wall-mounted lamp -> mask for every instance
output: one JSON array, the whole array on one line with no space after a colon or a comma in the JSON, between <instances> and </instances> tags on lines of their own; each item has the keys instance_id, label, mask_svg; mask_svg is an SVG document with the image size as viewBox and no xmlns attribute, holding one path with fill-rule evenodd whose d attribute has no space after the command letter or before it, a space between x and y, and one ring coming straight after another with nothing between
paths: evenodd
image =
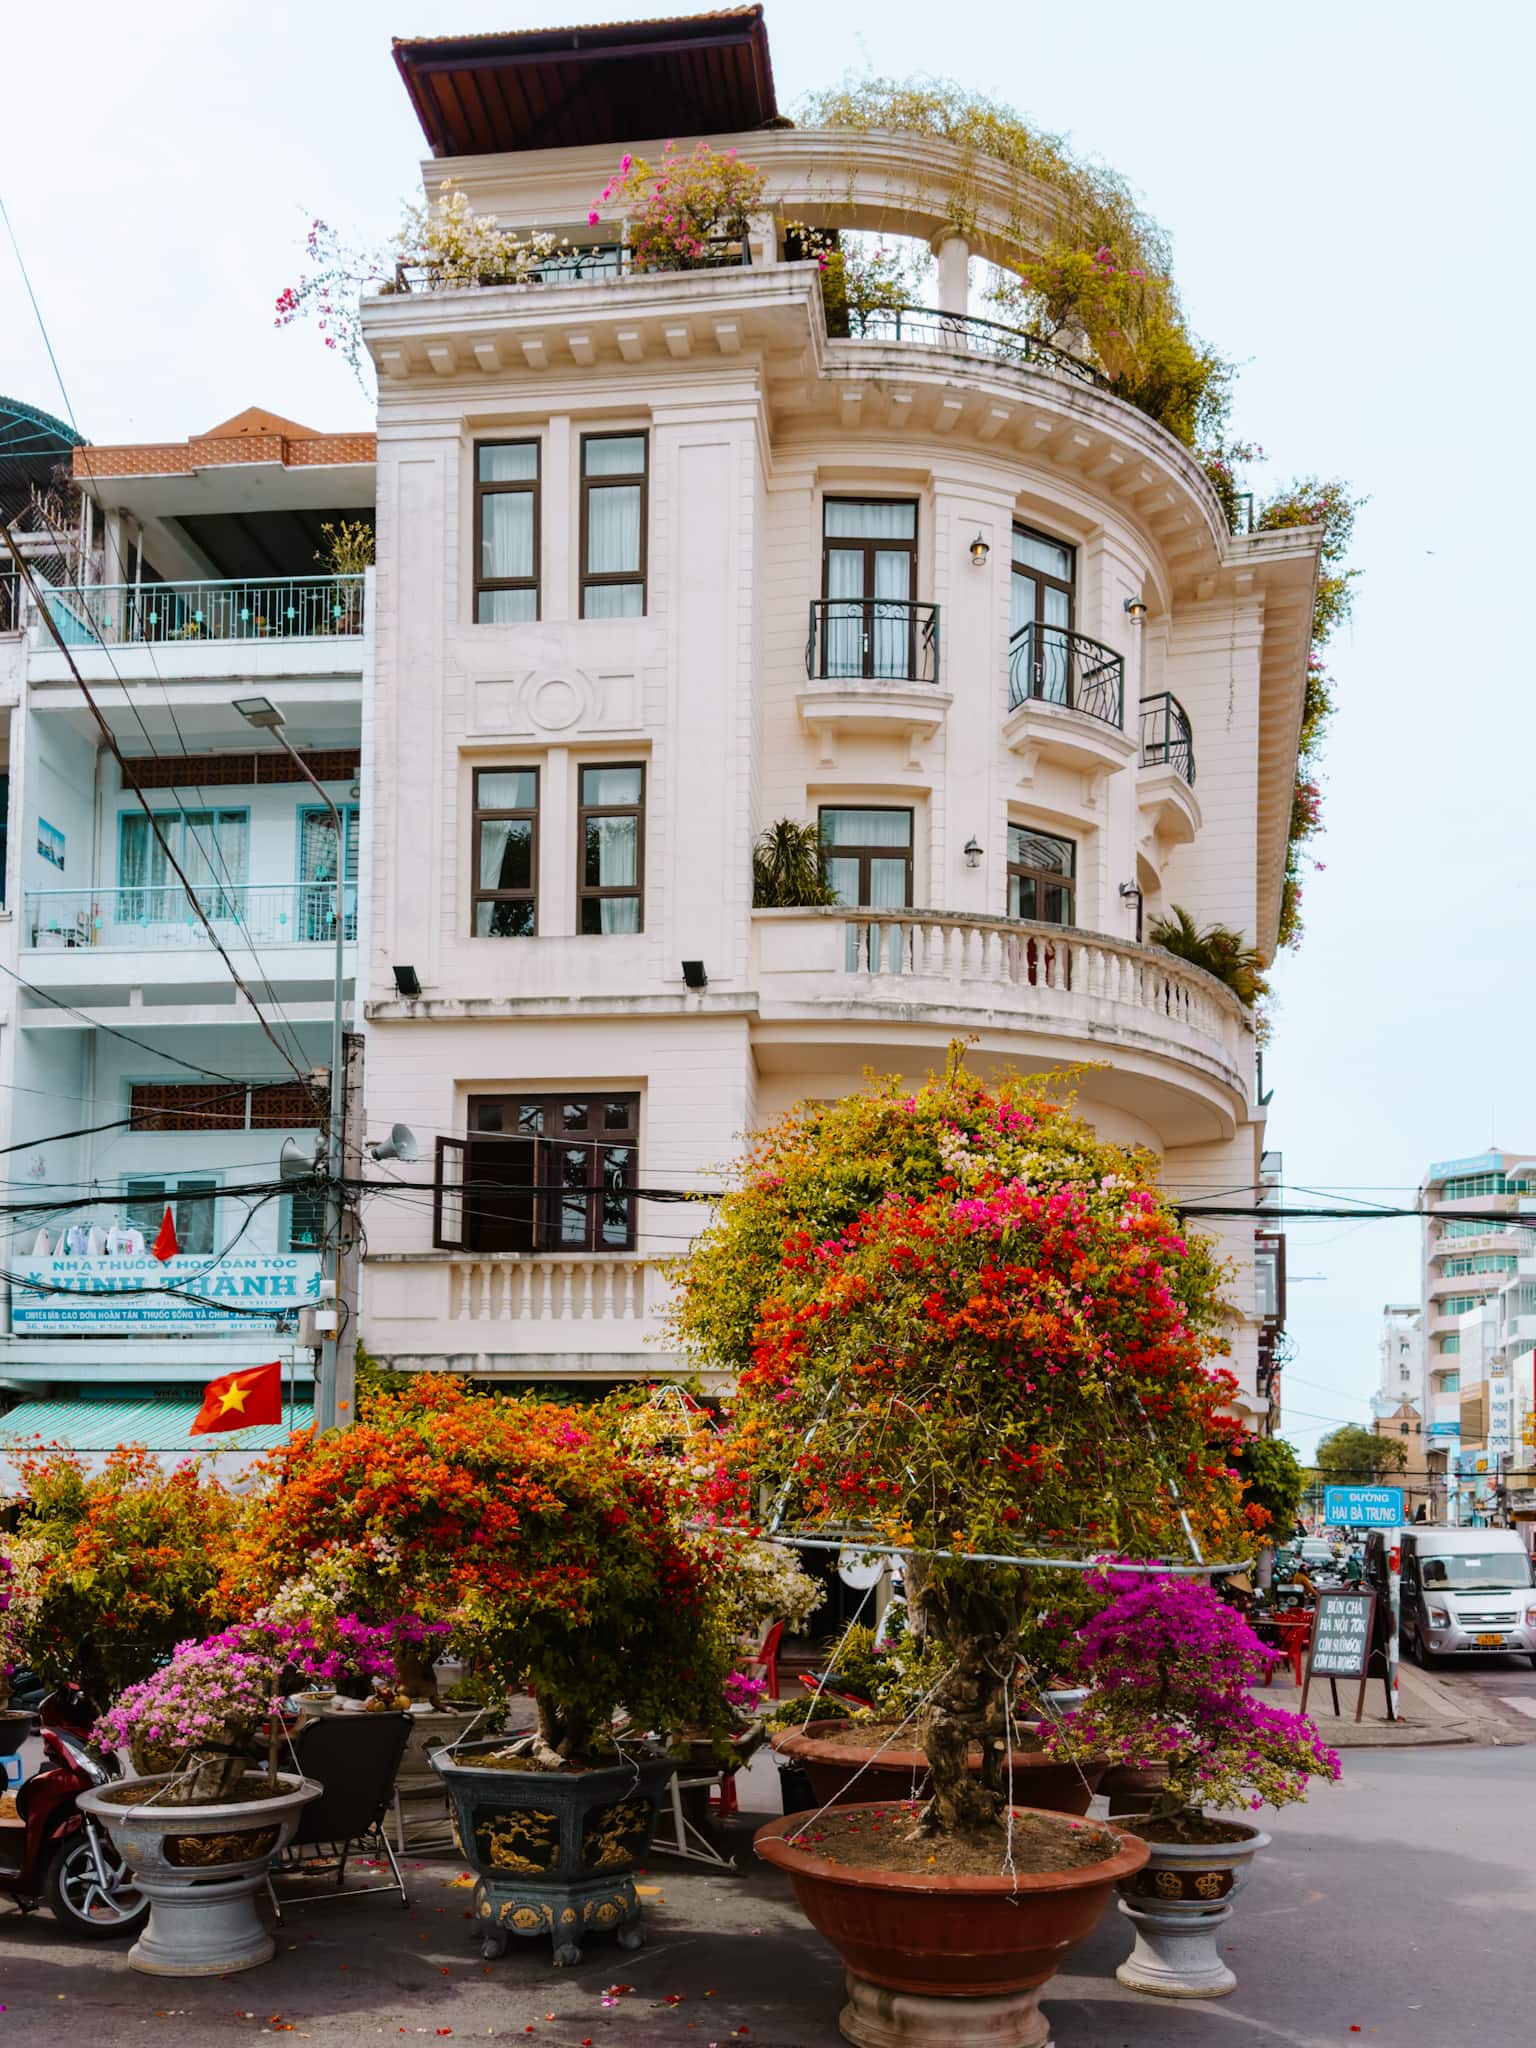
<instances>
[{"instance_id":1,"label":"wall-mounted lamp","mask_svg":"<svg viewBox=\"0 0 1536 2048\"><path fill-rule=\"evenodd\" d=\"M701 991L708 987L708 978L704 963L699 960L685 960L681 963L684 982L690 990Z\"/></svg>"},{"instance_id":2,"label":"wall-mounted lamp","mask_svg":"<svg viewBox=\"0 0 1536 2048\"><path fill-rule=\"evenodd\" d=\"M1135 935L1137 943L1141 943L1143 935L1143 893L1139 885L1133 882L1124 882L1119 885L1119 895L1122 900L1134 899L1136 907L1136 928Z\"/></svg>"},{"instance_id":3,"label":"wall-mounted lamp","mask_svg":"<svg viewBox=\"0 0 1536 2048\"><path fill-rule=\"evenodd\" d=\"M990 547L979 530L976 536L970 545L970 557L974 566L981 567L985 565L990 553Z\"/></svg>"},{"instance_id":4,"label":"wall-mounted lamp","mask_svg":"<svg viewBox=\"0 0 1536 2048\"><path fill-rule=\"evenodd\" d=\"M973 870L978 868L982 859L984 850L973 836L967 843L963 850L965 859L968 867Z\"/></svg>"},{"instance_id":5,"label":"wall-mounted lamp","mask_svg":"<svg viewBox=\"0 0 1536 2048\"><path fill-rule=\"evenodd\" d=\"M1125 599L1124 610L1134 625L1140 626L1144 620L1147 613L1148 607L1144 597L1138 593Z\"/></svg>"}]
</instances>

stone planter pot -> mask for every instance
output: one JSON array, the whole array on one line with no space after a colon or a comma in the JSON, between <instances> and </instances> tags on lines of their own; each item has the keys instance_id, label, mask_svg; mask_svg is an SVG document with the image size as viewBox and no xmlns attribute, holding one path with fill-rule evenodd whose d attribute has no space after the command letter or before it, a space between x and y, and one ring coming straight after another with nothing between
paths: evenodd
<instances>
[{"instance_id":1,"label":"stone planter pot","mask_svg":"<svg viewBox=\"0 0 1536 2048\"><path fill-rule=\"evenodd\" d=\"M1116 1883L1132 1876L1147 1860L1148 1846L1133 1836L1112 1834L1116 1851L1103 1861L1074 1871L977 1877L909 1875L828 1862L786 1840L811 1817L801 1813L771 1822L757 1832L753 1843L760 1857L789 1875L801 1908L846 1964L848 2001L838 2020L845 2040L869 2048L1046 2048L1051 2029L1038 2004L1039 1992L1071 1949L1093 1930Z\"/></svg>"},{"instance_id":2,"label":"stone planter pot","mask_svg":"<svg viewBox=\"0 0 1536 2048\"><path fill-rule=\"evenodd\" d=\"M580 1942L592 1931L616 1931L621 1946L632 1949L643 1944L632 1869L650 1846L660 1802L677 1767L672 1759L640 1754L618 1766L560 1773L493 1769L477 1764L476 1758L505 1747L505 1739L431 1752L431 1764L449 1793L456 1847L478 1876L471 1904L487 1960L503 1954L511 1935L550 1937L556 1966L580 1962Z\"/></svg>"},{"instance_id":3,"label":"stone planter pot","mask_svg":"<svg viewBox=\"0 0 1536 2048\"><path fill-rule=\"evenodd\" d=\"M873 1740L863 1749L827 1742L825 1734L854 1724L825 1720L800 1727L780 1730L771 1737L773 1748L807 1773L817 1806L894 1802L928 1796L929 1772L926 1756L916 1748L886 1748L873 1760L880 1745ZM1104 1768L1095 1762L1080 1766L1015 1751L1012 1762L1015 1805L1080 1816L1085 1815ZM972 1773L980 1772L979 1753L970 1760Z\"/></svg>"},{"instance_id":4,"label":"stone planter pot","mask_svg":"<svg viewBox=\"0 0 1536 2048\"><path fill-rule=\"evenodd\" d=\"M1218 1844L1148 1842L1150 1854L1145 1866L1120 1883L1120 1910L1131 1921L1137 1939L1131 1956L1116 1971L1118 1981L1133 1990L1168 1998L1222 1997L1234 1989L1238 1980L1219 1954L1219 1939L1232 1914L1231 1900L1246 1881L1253 1858L1271 1839L1259 1829L1242 1825L1242 1839Z\"/></svg>"},{"instance_id":5,"label":"stone planter pot","mask_svg":"<svg viewBox=\"0 0 1536 2048\"><path fill-rule=\"evenodd\" d=\"M217 1976L251 1968L272 1958L276 1944L257 1914L256 1899L272 1858L292 1837L302 1808L322 1791L316 1781L279 1774L280 1796L233 1800L214 1805L173 1807L152 1803L152 1795L168 1781L163 1777L138 1779L79 1794L78 1805L102 1822L151 1907L149 1921L128 1956L129 1966L149 1974L177 1977Z\"/></svg>"},{"instance_id":6,"label":"stone planter pot","mask_svg":"<svg viewBox=\"0 0 1536 2048\"><path fill-rule=\"evenodd\" d=\"M1147 1814L1165 1790L1168 1772L1166 1763L1146 1766L1110 1765L1103 1773L1098 1789L1108 1802L1111 1820L1125 1818L1128 1822Z\"/></svg>"}]
</instances>

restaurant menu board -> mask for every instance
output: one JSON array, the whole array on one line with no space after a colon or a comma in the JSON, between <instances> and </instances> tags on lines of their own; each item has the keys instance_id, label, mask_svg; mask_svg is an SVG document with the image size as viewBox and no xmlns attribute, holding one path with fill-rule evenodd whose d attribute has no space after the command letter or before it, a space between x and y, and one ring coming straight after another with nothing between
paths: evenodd
<instances>
[{"instance_id":1,"label":"restaurant menu board","mask_svg":"<svg viewBox=\"0 0 1536 2048\"><path fill-rule=\"evenodd\" d=\"M1310 1665L1312 1677L1364 1679L1368 1673L1373 1634L1375 1593L1368 1590L1327 1590L1319 1591Z\"/></svg>"}]
</instances>

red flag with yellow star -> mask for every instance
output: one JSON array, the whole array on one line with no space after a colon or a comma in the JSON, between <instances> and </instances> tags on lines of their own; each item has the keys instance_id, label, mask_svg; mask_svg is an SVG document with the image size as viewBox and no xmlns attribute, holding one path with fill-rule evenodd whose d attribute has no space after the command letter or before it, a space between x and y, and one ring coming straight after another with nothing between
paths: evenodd
<instances>
[{"instance_id":1,"label":"red flag with yellow star","mask_svg":"<svg viewBox=\"0 0 1536 2048\"><path fill-rule=\"evenodd\" d=\"M282 1368L279 1361L241 1370L217 1378L206 1386L202 1405L189 1430L190 1435L224 1432L258 1424L280 1424L282 1417Z\"/></svg>"}]
</instances>

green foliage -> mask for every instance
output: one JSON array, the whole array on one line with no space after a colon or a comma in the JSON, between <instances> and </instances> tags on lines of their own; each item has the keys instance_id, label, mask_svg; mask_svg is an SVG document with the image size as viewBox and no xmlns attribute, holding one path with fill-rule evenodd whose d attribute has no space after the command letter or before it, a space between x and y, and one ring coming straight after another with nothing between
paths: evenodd
<instances>
[{"instance_id":1,"label":"green foliage","mask_svg":"<svg viewBox=\"0 0 1536 2048\"><path fill-rule=\"evenodd\" d=\"M828 335L842 338L861 331L864 322L876 313L898 311L914 300L926 264L863 234L813 226L800 221L779 222L788 261L815 259L819 266Z\"/></svg>"},{"instance_id":2,"label":"green foliage","mask_svg":"<svg viewBox=\"0 0 1536 2048\"><path fill-rule=\"evenodd\" d=\"M1173 904L1171 916L1154 921L1147 934L1147 941L1206 971L1225 984L1250 1009L1270 991L1262 971L1263 958L1259 949L1247 944L1242 933L1217 921L1201 929L1186 908Z\"/></svg>"},{"instance_id":3,"label":"green foliage","mask_svg":"<svg viewBox=\"0 0 1536 2048\"><path fill-rule=\"evenodd\" d=\"M1407 1461L1406 1448L1399 1438L1377 1436L1374 1432L1358 1425L1345 1424L1321 1438L1316 1451L1316 1468L1323 1483L1377 1483L1392 1473L1403 1471Z\"/></svg>"},{"instance_id":4,"label":"green foliage","mask_svg":"<svg viewBox=\"0 0 1536 2048\"><path fill-rule=\"evenodd\" d=\"M1234 1463L1244 1484L1245 1503L1254 1503L1266 1511L1270 1531L1281 1540L1294 1528L1305 1485L1305 1473L1291 1444L1281 1437L1249 1437L1239 1446Z\"/></svg>"},{"instance_id":5,"label":"green foliage","mask_svg":"<svg viewBox=\"0 0 1536 2048\"><path fill-rule=\"evenodd\" d=\"M780 909L834 905L839 899L827 879L825 849L817 823L782 819L764 830L753 849L754 908Z\"/></svg>"},{"instance_id":6,"label":"green foliage","mask_svg":"<svg viewBox=\"0 0 1536 2048\"><path fill-rule=\"evenodd\" d=\"M358 575L375 563L375 528L370 520L343 520L339 522L322 522L320 530L325 539L325 549L316 552L313 559L323 563L330 575Z\"/></svg>"},{"instance_id":7,"label":"green foliage","mask_svg":"<svg viewBox=\"0 0 1536 2048\"><path fill-rule=\"evenodd\" d=\"M1313 648L1320 648L1351 613L1354 583L1360 572L1341 568L1351 546L1357 514L1367 500L1351 496L1342 481L1309 477L1295 482L1267 499L1256 514L1255 527L1259 532L1301 527L1322 529L1321 569L1315 601L1312 634Z\"/></svg>"}]
</instances>

